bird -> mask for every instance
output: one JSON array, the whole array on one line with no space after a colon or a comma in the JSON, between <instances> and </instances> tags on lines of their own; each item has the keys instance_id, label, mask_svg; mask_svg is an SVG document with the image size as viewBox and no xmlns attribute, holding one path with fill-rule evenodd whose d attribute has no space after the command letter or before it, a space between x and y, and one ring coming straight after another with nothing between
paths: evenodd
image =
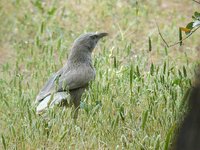
<instances>
[{"instance_id":1,"label":"bird","mask_svg":"<svg viewBox=\"0 0 200 150\"><path fill-rule=\"evenodd\" d=\"M104 32L94 33L96 32L90 32L81 35L76 39L72 45L69 56L66 62L61 69L60 69L49 78L42 88L39 93L36 97L35 103L37 104L36 111L37 114L42 114L46 110L55 106L55 105L64 106L70 106L74 105L75 111L74 118L77 118L78 114L78 110L80 105L81 97L84 92L88 87L89 83L95 79L96 72L94 67L92 63L92 57L91 55L95 47L100 39L108 35L108 33Z\"/></svg>"}]
</instances>

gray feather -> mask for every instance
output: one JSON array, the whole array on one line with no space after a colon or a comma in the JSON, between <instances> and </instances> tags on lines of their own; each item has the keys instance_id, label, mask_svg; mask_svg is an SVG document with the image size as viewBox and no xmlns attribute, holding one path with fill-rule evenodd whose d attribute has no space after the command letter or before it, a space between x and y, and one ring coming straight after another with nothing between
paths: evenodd
<instances>
[{"instance_id":1,"label":"gray feather","mask_svg":"<svg viewBox=\"0 0 200 150\"><path fill-rule=\"evenodd\" d=\"M69 94L66 93L68 92L58 92L52 95L50 95L44 98L39 104L36 109L37 114L41 113L44 110L48 108L53 108L54 105L58 105L62 103L70 103L70 99Z\"/></svg>"},{"instance_id":2,"label":"gray feather","mask_svg":"<svg viewBox=\"0 0 200 150\"><path fill-rule=\"evenodd\" d=\"M62 69L60 70L56 73L53 74L45 84L39 93L36 98L36 103L41 101L46 97L52 93L50 92L55 92L53 91L54 89L56 79L60 79L59 78L62 72Z\"/></svg>"}]
</instances>

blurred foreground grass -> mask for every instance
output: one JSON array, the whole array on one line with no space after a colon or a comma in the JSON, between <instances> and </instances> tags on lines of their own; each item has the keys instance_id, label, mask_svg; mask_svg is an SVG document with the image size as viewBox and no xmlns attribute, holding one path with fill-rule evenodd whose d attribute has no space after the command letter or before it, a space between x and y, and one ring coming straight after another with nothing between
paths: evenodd
<instances>
[{"instance_id":1,"label":"blurred foreground grass","mask_svg":"<svg viewBox=\"0 0 200 150\"><path fill-rule=\"evenodd\" d=\"M155 21L159 24L162 32L168 41L178 41L178 27L183 26L190 21L190 17L197 8L192 2L185 0L180 2L173 0L166 2L161 0L143 1L137 3L133 0L100 0L85 0L65 1L13 0L9 1L1 0L0 5L0 65L0 134L1 138L0 149L123 149L168 149L172 138L181 116L185 110L185 104L182 99L191 82L194 67L198 60L200 46L198 37L199 33L194 34L182 47L165 48L157 32ZM85 32L92 31L107 31L111 35L98 45L94 53L94 64L97 72L96 79L82 98L81 109L76 124L71 117L71 108L64 110L56 108L48 112L45 119L35 115L35 97L41 87L50 75L57 70L65 63L71 44L76 37ZM148 37L152 38L152 52L148 51Z\"/></svg>"}]
</instances>

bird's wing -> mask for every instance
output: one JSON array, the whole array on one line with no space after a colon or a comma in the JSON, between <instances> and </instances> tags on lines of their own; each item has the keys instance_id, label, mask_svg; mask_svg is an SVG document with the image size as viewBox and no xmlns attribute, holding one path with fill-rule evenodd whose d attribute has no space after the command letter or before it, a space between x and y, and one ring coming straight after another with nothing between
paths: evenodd
<instances>
[{"instance_id":1,"label":"bird's wing","mask_svg":"<svg viewBox=\"0 0 200 150\"><path fill-rule=\"evenodd\" d=\"M38 102L42 101L45 97L49 96L52 92L60 92L64 91L71 90L84 87L92 80L95 78L95 72L93 68L87 65L83 64L73 69L64 69L64 68L59 71L51 76L51 77L46 83L38 95L36 99L36 102Z\"/></svg>"},{"instance_id":2,"label":"bird's wing","mask_svg":"<svg viewBox=\"0 0 200 150\"><path fill-rule=\"evenodd\" d=\"M62 103L63 102L68 103L66 104L70 104L69 93L63 92L58 92L56 93L52 96L53 95L49 95L42 100L39 104L36 109L37 114L39 114L43 112L43 110L44 110L48 108L53 108L54 105L57 105Z\"/></svg>"},{"instance_id":3,"label":"bird's wing","mask_svg":"<svg viewBox=\"0 0 200 150\"><path fill-rule=\"evenodd\" d=\"M71 70L67 72L62 74L59 79L59 89L66 89L71 90L84 87L89 83L89 81L93 80L95 77L95 71L92 67L85 64L83 64L79 66L74 69Z\"/></svg>"},{"instance_id":4,"label":"bird's wing","mask_svg":"<svg viewBox=\"0 0 200 150\"><path fill-rule=\"evenodd\" d=\"M46 97L51 94L52 90L54 90L55 86L55 81L60 77L62 73L62 69L59 70L59 71L53 74L45 84L39 93L36 98L36 102L40 102L41 101Z\"/></svg>"}]
</instances>

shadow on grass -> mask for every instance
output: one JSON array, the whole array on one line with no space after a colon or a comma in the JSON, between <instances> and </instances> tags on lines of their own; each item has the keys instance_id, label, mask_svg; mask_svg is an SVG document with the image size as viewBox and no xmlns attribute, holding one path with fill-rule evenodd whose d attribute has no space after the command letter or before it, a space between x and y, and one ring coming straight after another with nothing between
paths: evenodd
<instances>
[{"instance_id":1,"label":"shadow on grass","mask_svg":"<svg viewBox=\"0 0 200 150\"><path fill-rule=\"evenodd\" d=\"M175 139L176 139L172 149L175 150L199 150L200 148L200 67L198 67L198 70L196 74L195 84L189 90L188 101L188 109L184 119L180 127Z\"/></svg>"}]
</instances>

